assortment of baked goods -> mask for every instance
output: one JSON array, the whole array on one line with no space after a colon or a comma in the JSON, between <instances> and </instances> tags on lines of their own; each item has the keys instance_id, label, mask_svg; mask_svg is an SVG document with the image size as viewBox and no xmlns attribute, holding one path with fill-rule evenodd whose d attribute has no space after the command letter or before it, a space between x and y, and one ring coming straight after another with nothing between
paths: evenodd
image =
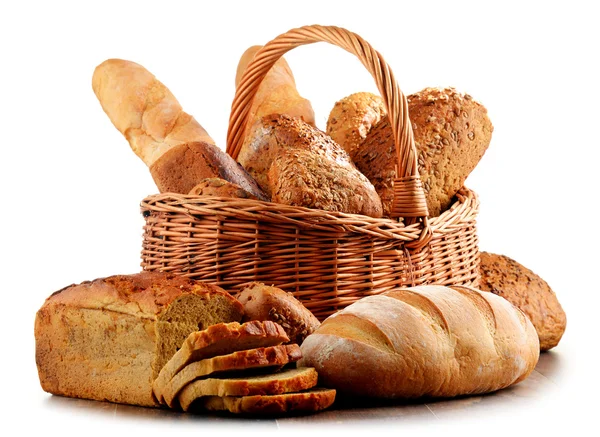
<instances>
[{"instance_id":1,"label":"assortment of baked goods","mask_svg":"<svg viewBox=\"0 0 600 437\"><path fill-rule=\"evenodd\" d=\"M332 406L337 395L388 398L450 397L493 392L524 380L533 370L541 353L558 345L566 326L566 317L553 291L541 278L508 257L482 252L480 262L481 288L432 285L396 289L360 299L321 322L293 295L269 284L251 282L235 295L218 286L168 273L146 272L102 278L67 287L51 295L37 312L35 322L36 360L42 389L56 395L196 412L225 411L235 414L260 414L314 413ZM380 218L390 216L396 175L396 154L392 131L381 97L361 91L339 100L330 112L325 133L316 127L312 104L298 93L292 71L281 57L266 75L251 105L238 162L218 147L206 131L192 116L186 113L171 92L139 63L109 58L94 70L92 86L106 114L148 168L160 192L263 201ZM493 127L484 106L454 88L428 88L407 97L419 168L430 216L442 215L455 201L456 195L489 146ZM238 63L236 87L260 47L249 47Z\"/></svg>"}]
</instances>

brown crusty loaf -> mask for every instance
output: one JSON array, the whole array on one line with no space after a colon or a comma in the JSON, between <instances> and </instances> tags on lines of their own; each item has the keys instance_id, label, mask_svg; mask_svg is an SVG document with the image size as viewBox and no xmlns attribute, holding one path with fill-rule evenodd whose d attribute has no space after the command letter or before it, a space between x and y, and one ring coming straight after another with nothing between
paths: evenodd
<instances>
[{"instance_id":1,"label":"brown crusty loaf","mask_svg":"<svg viewBox=\"0 0 600 437\"><path fill-rule=\"evenodd\" d=\"M259 200L258 198L240 187L239 185L232 183L220 178L206 178L190 190L188 194L198 196L212 196L234 198Z\"/></svg>"},{"instance_id":2,"label":"brown crusty loaf","mask_svg":"<svg viewBox=\"0 0 600 437\"><path fill-rule=\"evenodd\" d=\"M196 332L192 332L185 340L179 349L166 363L162 368L153 383L153 391L158 401L163 403L165 389L171 380L186 366L192 362L227 354L242 350L274 346L286 343L289 339L281 326L270 321L251 321L240 324L236 322L217 324Z\"/></svg>"},{"instance_id":3,"label":"brown crusty loaf","mask_svg":"<svg viewBox=\"0 0 600 437\"><path fill-rule=\"evenodd\" d=\"M382 99L378 96L369 92L359 92L350 95L336 102L329 115L326 126L326 133L337 143L344 148L351 157L353 157L358 147L362 143L373 126L376 125L387 112Z\"/></svg>"},{"instance_id":4,"label":"brown crusty loaf","mask_svg":"<svg viewBox=\"0 0 600 437\"><path fill-rule=\"evenodd\" d=\"M247 149L243 159L240 153L240 162L256 180L273 202L291 205L379 217L382 213L381 202L372 184L352 163L348 154L324 133L298 119L282 115L271 115L263 118L259 123L258 133Z\"/></svg>"},{"instance_id":5,"label":"brown crusty loaf","mask_svg":"<svg viewBox=\"0 0 600 437\"><path fill-rule=\"evenodd\" d=\"M190 142L173 147L156 160L150 167L151 174L160 192L167 192L187 194L201 182L207 178L219 178L240 186L244 190L256 198L262 200L267 200L266 196L251 176L233 158L213 144L202 142Z\"/></svg>"},{"instance_id":6,"label":"brown crusty loaf","mask_svg":"<svg viewBox=\"0 0 600 437\"><path fill-rule=\"evenodd\" d=\"M490 143L493 128L485 107L473 99L470 95L459 92L453 88L426 88L421 91L408 96L409 117L412 123L420 176L424 187L430 216L435 218L450 207L458 190L462 187L466 179L482 158ZM387 115L370 130L352 158L359 170L365 174L373 183L382 199L385 215L389 215L393 197L391 191L395 176L396 156L392 131Z\"/></svg>"},{"instance_id":7,"label":"brown crusty loaf","mask_svg":"<svg viewBox=\"0 0 600 437\"><path fill-rule=\"evenodd\" d=\"M278 415L288 413L314 413L325 409L332 405L335 400L336 392L334 389L322 388L314 388L300 392L271 395L239 396L241 397L229 396L224 397L214 396L210 396L198 399L194 404L194 408L198 408L211 411L227 411L236 414L271 415Z\"/></svg>"},{"instance_id":8,"label":"brown crusty loaf","mask_svg":"<svg viewBox=\"0 0 600 437\"><path fill-rule=\"evenodd\" d=\"M288 344L275 346L250 349L204 359L191 363L178 372L165 387L162 393L163 402L172 408L176 406L177 394L188 384L195 380L215 375L223 376L235 371L254 371L258 369L273 368L278 369L290 363L298 361L301 357L301 352L298 344Z\"/></svg>"},{"instance_id":9,"label":"brown crusty loaf","mask_svg":"<svg viewBox=\"0 0 600 437\"><path fill-rule=\"evenodd\" d=\"M196 141L215 143L204 128L190 115L184 112L178 101L165 85L158 81L153 74L137 63L119 59L108 59L96 67L92 79L92 87L103 109L115 127L123 134L138 157L149 167L161 156L171 148L180 144Z\"/></svg>"},{"instance_id":10,"label":"brown crusty loaf","mask_svg":"<svg viewBox=\"0 0 600 437\"><path fill-rule=\"evenodd\" d=\"M289 343L301 344L306 336L310 334L316 330L320 324L319 320L297 299L292 294L276 287L266 285L261 283L254 282L249 284L235 296L244 308L244 321L255 320L270 320L281 325L286 332L290 340Z\"/></svg>"},{"instance_id":11,"label":"brown crusty loaf","mask_svg":"<svg viewBox=\"0 0 600 437\"><path fill-rule=\"evenodd\" d=\"M197 380L185 386L178 397L180 407L187 412L192 403L200 398L208 396L217 396L221 397L240 396L273 395L296 392L311 389L317 385L318 375L314 368L301 367L299 368L292 368L276 372L265 374L243 376L231 378L210 378Z\"/></svg>"},{"instance_id":12,"label":"brown crusty loaf","mask_svg":"<svg viewBox=\"0 0 600 437\"><path fill-rule=\"evenodd\" d=\"M465 287L448 287L432 285L398 289L374 296L365 297L326 319L314 333L307 337L301 346L303 357L297 365L317 368L320 383L349 395L388 398L445 397L491 392L521 381L532 372L539 358L539 343L534 327L524 314L506 300L492 294Z\"/></svg>"},{"instance_id":13,"label":"brown crusty loaf","mask_svg":"<svg viewBox=\"0 0 600 437\"><path fill-rule=\"evenodd\" d=\"M566 328L566 315L556 295L547 282L530 270L507 256L485 252L480 252L480 289L494 293L506 299L521 310L528 316L536 330L539 337L540 349L545 351L557 346L563 335Z\"/></svg>"},{"instance_id":14,"label":"brown crusty loaf","mask_svg":"<svg viewBox=\"0 0 600 437\"><path fill-rule=\"evenodd\" d=\"M35 321L36 361L42 388L50 394L147 406L159 406L152 395L152 383L163 366L183 343L190 333L217 323L242 320L243 311L241 304L221 288L170 274L144 272L133 275L118 275L66 287L50 296L37 313Z\"/></svg>"}]
</instances>

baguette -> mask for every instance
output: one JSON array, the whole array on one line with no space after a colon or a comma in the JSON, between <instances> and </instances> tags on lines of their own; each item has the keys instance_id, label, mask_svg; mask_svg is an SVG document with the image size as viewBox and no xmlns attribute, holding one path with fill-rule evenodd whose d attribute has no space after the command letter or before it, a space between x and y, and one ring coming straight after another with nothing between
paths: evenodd
<instances>
[{"instance_id":1,"label":"baguette","mask_svg":"<svg viewBox=\"0 0 600 437\"><path fill-rule=\"evenodd\" d=\"M142 66L134 62L118 59L108 59L96 67L92 79L92 87L103 109L113 124L126 138L135 154L149 167L161 156L174 146L194 141L201 141L214 144L214 141L203 127L190 115L185 112L175 97L166 86L156 79L156 77Z\"/></svg>"},{"instance_id":2,"label":"baguette","mask_svg":"<svg viewBox=\"0 0 600 437\"><path fill-rule=\"evenodd\" d=\"M217 323L240 321L244 312L241 304L221 288L170 274L144 272L133 275L118 275L66 287L50 296L36 314L35 323L36 360L41 387L47 392L57 395L145 406L159 406L152 393L152 384L161 369L191 333Z\"/></svg>"},{"instance_id":3,"label":"baguette","mask_svg":"<svg viewBox=\"0 0 600 437\"><path fill-rule=\"evenodd\" d=\"M324 386L331 387L346 395L388 398L449 397L490 392L504 388L523 380L532 372L539 358L539 341L533 325L522 312L503 298L467 287L448 287L431 285L399 289L361 299L326 319L314 333L307 337L301 347L303 358L298 362L299 366L315 367Z\"/></svg>"}]
</instances>

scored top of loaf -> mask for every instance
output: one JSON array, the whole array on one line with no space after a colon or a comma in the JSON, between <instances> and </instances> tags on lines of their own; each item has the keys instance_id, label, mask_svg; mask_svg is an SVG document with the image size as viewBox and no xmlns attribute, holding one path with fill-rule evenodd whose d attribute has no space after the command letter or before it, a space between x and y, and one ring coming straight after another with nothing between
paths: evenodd
<instances>
[{"instance_id":1,"label":"scored top of loaf","mask_svg":"<svg viewBox=\"0 0 600 437\"><path fill-rule=\"evenodd\" d=\"M169 273L153 272L144 271L136 274L111 276L68 286L52 294L43 305L68 305L72 307L102 310L108 310L131 315L142 318L155 319L177 298L183 294L219 294L230 300L234 306L239 307L241 313L243 309L240 303L222 288L214 285L192 280L188 278Z\"/></svg>"}]
</instances>

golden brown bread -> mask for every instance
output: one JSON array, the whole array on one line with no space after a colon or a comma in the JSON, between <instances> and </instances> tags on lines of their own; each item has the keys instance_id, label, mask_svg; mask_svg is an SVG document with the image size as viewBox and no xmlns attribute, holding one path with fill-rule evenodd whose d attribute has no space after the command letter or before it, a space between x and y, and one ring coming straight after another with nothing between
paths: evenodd
<instances>
[{"instance_id":1,"label":"golden brown bread","mask_svg":"<svg viewBox=\"0 0 600 437\"><path fill-rule=\"evenodd\" d=\"M267 200L267 197L254 180L234 159L215 145L204 142L189 142L171 148L154 162L150 167L151 174L160 192L167 192L187 194L202 181L208 178L219 178L237 185L254 197L261 200Z\"/></svg>"},{"instance_id":2,"label":"golden brown bread","mask_svg":"<svg viewBox=\"0 0 600 437\"><path fill-rule=\"evenodd\" d=\"M92 87L103 109L115 127L125 136L134 152L149 167L161 156L171 148L180 144L196 141L201 141L214 144L214 142L203 127L190 115L184 112L178 101L165 85L141 65L130 61L118 59L108 59L96 67L92 80Z\"/></svg>"},{"instance_id":3,"label":"golden brown bread","mask_svg":"<svg viewBox=\"0 0 600 437\"><path fill-rule=\"evenodd\" d=\"M459 92L453 88L426 88L421 91L408 96L409 117L412 123L420 176L423 183L430 216L435 218L450 207L458 190L463 186L466 179L479 162L490 144L493 128L485 107L474 100L470 95ZM358 169L368 177L375 187L383 203L384 215L389 215L393 198L392 186L396 173L396 158L394 140L389 120L386 115L368 132L365 139L351 156ZM355 104L365 104L357 100Z\"/></svg>"},{"instance_id":4,"label":"golden brown bread","mask_svg":"<svg viewBox=\"0 0 600 437\"><path fill-rule=\"evenodd\" d=\"M480 252L480 289L494 293L504 298L520 309L528 316L536 330L539 337L540 349L546 351L558 345L566 329L566 315L556 295L547 282L530 270L507 256L485 252Z\"/></svg>"},{"instance_id":5,"label":"golden brown bread","mask_svg":"<svg viewBox=\"0 0 600 437\"><path fill-rule=\"evenodd\" d=\"M178 396L179 404L184 411L188 411L194 401L210 396L226 397L235 396L262 396L296 392L310 389L316 386L318 379L318 375L314 368L301 367L303 368L293 368L267 374L242 376L230 378L211 378L198 380L186 385Z\"/></svg>"},{"instance_id":6,"label":"golden brown bread","mask_svg":"<svg viewBox=\"0 0 600 437\"><path fill-rule=\"evenodd\" d=\"M190 333L217 323L241 320L243 312L241 304L221 288L170 274L143 272L135 275L118 275L66 287L50 296L37 313L35 323L36 361L41 385L45 391L58 395L147 406L159 406L152 395L152 383L163 366L183 343Z\"/></svg>"},{"instance_id":7,"label":"golden brown bread","mask_svg":"<svg viewBox=\"0 0 600 437\"><path fill-rule=\"evenodd\" d=\"M197 379L203 379L209 376L218 376L225 377L233 372L264 370L265 368L278 369L290 363L298 361L301 357L301 352L299 346L295 344L273 346L243 350L200 360L191 363L178 372L164 388L161 394L164 403L173 408L177 406L177 397L180 391L187 385Z\"/></svg>"},{"instance_id":8,"label":"golden brown bread","mask_svg":"<svg viewBox=\"0 0 600 437\"><path fill-rule=\"evenodd\" d=\"M221 355L229 354L241 350L280 345L290 341L282 327L275 323L268 321L250 321L241 324L236 322L217 324L196 332L192 332L185 340L181 346L161 369L153 384L154 393L159 402L163 402L163 395L167 386L179 371L192 362Z\"/></svg>"},{"instance_id":9,"label":"golden brown bread","mask_svg":"<svg viewBox=\"0 0 600 437\"><path fill-rule=\"evenodd\" d=\"M257 127L257 134L246 150L246 161L239 160L274 202L283 204L380 217L382 213L381 202L373 186L363 174L359 172L343 149L324 133L296 118L276 114L262 118Z\"/></svg>"},{"instance_id":10,"label":"golden brown bread","mask_svg":"<svg viewBox=\"0 0 600 437\"><path fill-rule=\"evenodd\" d=\"M235 296L244 308L244 321L255 320L269 320L277 323L282 326L290 339L289 343L301 344L306 336L310 334L316 330L320 324L319 320L297 299L292 294L276 287L266 285L261 283L254 282L249 284Z\"/></svg>"},{"instance_id":11,"label":"golden brown bread","mask_svg":"<svg viewBox=\"0 0 600 437\"><path fill-rule=\"evenodd\" d=\"M359 92L350 95L336 102L329 115L326 126L326 132L332 139L346 150L351 157L353 157L357 149L364 140L373 126L376 125L387 112L381 97L369 92Z\"/></svg>"},{"instance_id":12,"label":"golden brown bread","mask_svg":"<svg viewBox=\"0 0 600 437\"><path fill-rule=\"evenodd\" d=\"M228 411L235 414L272 415L279 415L287 413L312 413L323 410L331 406L335 400L336 391L332 389L322 388L314 388L312 389L294 393L287 393L276 395L261 395L236 397L230 396L225 397L211 396L199 399L194 405L201 409L212 411Z\"/></svg>"},{"instance_id":13,"label":"golden brown bread","mask_svg":"<svg viewBox=\"0 0 600 437\"><path fill-rule=\"evenodd\" d=\"M248 118L249 122L246 129L245 137L251 135L250 130L255 122L267 115L274 114L283 114L301 119L310 125L315 126L314 112L310 101L300 96L296 88L295 80L292 71L285 59L281 57L273 65L260 84L253 101ZM244 52L239 61L236 73L235 84L237 88L246 69L262 46L251 46Z\"/></svg>"},{"instance_id":14,"label":"golden brown bread","mask_svg":"<svg viewBox=\"0 0 600 437\"><path fill-rule=\"evenodd\" d=\"M539 358L539 343L534 327L524 314L506 300L492 294L465 287L448 287L431 285L392 290L381 295L365 297L326 319L314 333L307 337L301 346L303 357L297 364L316 368L321 384L349 395L388 398L444 397L491 392L521 381L532 372Z\"/></svg>"},{"instance_id":15,"label":"golden brown bread","mask_svg":"<svg viewBox=\"0 0 600 437\"><path fill-rule=\"evenodd\" d=\"M238 185L227 181L223 179L214 177L216 178L209 178L203 179L200 183L190 190L191 191L187 194L199 196L211 196L235 198L261 200L243 189Z\"/></svg>"}]
</instances>

